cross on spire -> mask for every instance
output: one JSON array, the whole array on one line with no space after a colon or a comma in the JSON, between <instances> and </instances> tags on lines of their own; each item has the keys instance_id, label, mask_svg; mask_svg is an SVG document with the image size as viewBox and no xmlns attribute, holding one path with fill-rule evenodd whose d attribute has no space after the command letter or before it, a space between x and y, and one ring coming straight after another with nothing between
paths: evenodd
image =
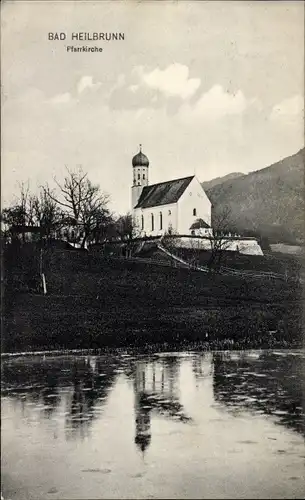
<instances>
[{"instance_id":1,"label":"cross on spire","mask_svg":"<svg viewBox=\"0 0 305 500\"><path fill-rule=\"evenodd\" d=\"M140 150L141 153L142 151L142 144L139 144Z\"/></svg>"}]
</instances>

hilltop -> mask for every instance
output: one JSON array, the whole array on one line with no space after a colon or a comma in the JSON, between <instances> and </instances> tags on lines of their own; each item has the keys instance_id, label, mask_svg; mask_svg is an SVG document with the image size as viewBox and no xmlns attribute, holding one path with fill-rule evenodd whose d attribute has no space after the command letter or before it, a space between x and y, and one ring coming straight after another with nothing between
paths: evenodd
<instances>
[{"instance_id":1,"label":"hilltop","mask_svg":"<svg viewBox=\"0 0 305 500\"><path fill-rule=\"evenodd\" d=\"M294 243L303 239L304 223L304 156L305 150L303 147L299 152L265 168L245 175L231 174L235 177L228 179L226 175L220 183L220 178L216 179L217 183L202 183L214 207L214 215L221 213L225 206L230 210L228 225L241 233L254 232L269 238L274 243L281 242Z\"/></svg>"}]
</instances>

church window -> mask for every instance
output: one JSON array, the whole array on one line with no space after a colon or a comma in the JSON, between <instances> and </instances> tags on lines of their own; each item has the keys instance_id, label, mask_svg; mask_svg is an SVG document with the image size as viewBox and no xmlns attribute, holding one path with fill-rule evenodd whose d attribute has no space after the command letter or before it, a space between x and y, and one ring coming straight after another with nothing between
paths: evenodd
<instances>
[{"instance_id":1,"label":"church window","mask_svg":"<svg viewBox=\"0 0 305 500\"><path fill-rule=\"evenodd\" d=\"M161 211L159 215L160 217L160 230L162 230L162 221L163 223L162 218L162 213Z\"/></svg>"},{"instance_id":2,"label":"church window","mask_svg":"<svg viewBox=\"0 0 305 500\"><path fill-rule=\"evenodd\" d=\"M141 219L141 230L144 230L144 217L142 214Z\"/></svg>"},{"instance_id":3,"label":"church window","mask_svg":"<svg viewBox=\"0 0 305 500\"><path fill-rule=\"evenodd\" d=\"M138 173L138 180L140 180L140 173Z\"/></svg>"},{"instance_id":4,"label":"church window","mask_svg":"<svg viewBox=\"0 0 305 500\"><path fill-rule=\"evenodd\" d=\"M193 211L193 216L196 216L197 214L196 208L194 208Z\"/></svg>"},{"instance_id":5,"label":"church window","mask_svg":"<svg viewBox=\"0 0 305 500\"><path fill-rule=\"evenodd\" d=\"M171 210L168 210L168 215L171 215Z\"/></svg>"},{"instance_id":6,"label":"church window","mask_svg":"<svg viewBox=\"0 0 305 500\"><path fill-rule=\"evenodd\" d=\"M143 180L145 180L145 173L143 173Z\"/></svg>"},{"instance_id":7,"label":"church window","mask_svg":"<svg viewBox=\"0 0 305 500\"><path fill-rule=\"evenodd\" d=\"M140 182L138 182L138 186L140 186Z\"/></svg>"},{"instance_id":8,"label":"church window","mask_svg":"<svg viewBox=\"0 0 305 500\"><path fill-rule=\"evenodd\" d=\"M153 232L154 230L154 215L152 212L151 217L151 226Z\"/></svg>"}]
</instances>

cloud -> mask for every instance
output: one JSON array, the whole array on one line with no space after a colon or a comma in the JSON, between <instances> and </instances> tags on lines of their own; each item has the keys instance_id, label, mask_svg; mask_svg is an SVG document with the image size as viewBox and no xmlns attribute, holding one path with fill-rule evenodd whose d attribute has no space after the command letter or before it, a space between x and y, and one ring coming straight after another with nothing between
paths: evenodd
<instances>
[{"instance_id":1,"label":"cloud","mask_svg":"<svg viewBox=\"0 0 305 500\"><path fill-rule=\"evenodd\" d=\"M189 78L189 69L187 66L176 63L171 65L170 65L164 70L157 68L148 73L144 73L143 68L138 68L137 73L141 78L142 82L152 89L157 90L163 93L167 96L178 96L183 99L187 99L193 95L197 91L202 81L198 78Z\"/></svg>"},{"instance_id":2,"label":"cloud","mask_svg":"<svg viewBox=\"0 0 305 500\"><path fill-rule=\"evenodd\" d=\"M270 116L271 120L297 118L304 114L304 98L300 95L296 95L289 98L285 99L281 102L275 105L272 109Z\"/></svg>"},{"instance_id":3,"label":"cloud","mask_svg":"<svg viewBox=\"0 0 305 500\"><path fill-rule=\"evenodd\" d=\"M240 114L245 110L247 106L247 102L245 96L241 90L234 94L227 93L220 85L215 85L207 92L202 95L195 105L195 109L197 113L204 114L212 115L217 117L225 115Z\"/></svg>"},{"instance_id":4,"label":"cloud","mask_svg":"<svg viewBox=\"0 0 305 500\"><path fill-rule=\"evenodd\" d=\"M80 94L86 90L95 90L100 87L101 83L100 82L94 83L93 82L93 77L91 76L83 76L78 83L77 88L77 93Z\"/></svg>"},{"instance_id":5,"label":"cloud","mask_svg":"<svg viewBox=\"0 0 305 500\"><path fill-rule=\"evenodd\" d=\"M139 85L131 85L128 87L131 92L134 93L139 89Z\"/></svg>"},{"instance_id":6,"label":"cloud","mask_svg":"<svg viewBox=\"0 0 305 500\"><path fill-rule=\"evenodd\" d=\"M255 109L256 111L260 109L260 102L256 99L247 100L242 91L240 90L233 94L226 92L221 85L215 85L206 92L201 95L199 99L191 104L187 103L182 104L178 113L179 119L182 123L186 123L194 121L207 122L221 121L227 117L241 116L246 110Z\"/></svg>"},{"instance_id":7,"label":"cloud","mask_svg":"<svg viewBox=\"0 0 305 500\"><path fill-rule=\"evenodd\" d=\"M66 103L70 102L72 97L70 93L68 92L60 94L59 94L55 96L51 99L51 102L55 104Z\"/></svg>"},{"instance_id":8,"label":"cloud","mask_svg":"<svg viewBox=\"0 0 305 500\"><path fill-rule=\"evenodd\" d=\"M95 90L99 88L101 84L100 82L93 83L93 76L83 76L77 84L77 95L79 96L86 91L90 91ZM76 93L64 92L65 93L58 94L51 98L49 102L56 104L75 103L79 101L79 99L73 95Z\"/></svg>"}]
</instances>

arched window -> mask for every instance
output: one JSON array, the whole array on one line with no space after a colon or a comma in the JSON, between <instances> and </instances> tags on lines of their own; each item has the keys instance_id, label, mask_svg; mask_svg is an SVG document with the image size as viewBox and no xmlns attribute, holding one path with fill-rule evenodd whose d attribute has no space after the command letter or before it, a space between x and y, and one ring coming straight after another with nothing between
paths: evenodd
<instances>
[{"instance_id":1,"label":"arched window","mask_svg":"<svg viewBox=\"0 0 305 500\"><path fill-rule=\"evenodd\" d=\"M168 210L168 214L170 217L171 213L171 210Z\"/></svg>"},{"instance_id":2,"label":"arched window","mask_svg":"<svg viewBox=\"0 0 305 500\"><path fill-rule=\"evenodd\" d=\"M154 230L154 215L152 212L151 217L151 228L153 232Z\"/></svg>"},{"instance_id":3,"label":"arched window","mask_svg":"<svg viewBox=\"0 0 305 500\"><path fill-rule=\"evenodd\" d=\"M145 180L145 173L143 173L143 180Z\"/></svg>"},{"instance_id":4,"label":"arched window","mask_svg":"<svg viewBox=\"0 0 305 500\"><path fill-rule=\"evenodd\" d=\"M159 215L160 219L160 230L162 230L163 223L162 225L163 222L162 219L162 213L161 211Z\"/></svg>"},{"instance_id":5,"label":"arched window","mask_svg":"<svg viewBox=\"0 0 305 500\"><path fill-rule=\"evenodd\" d=\"M194 208L193 211L193 216L196 216L197 214L196 208Z\"/></svg>"},{"instance_id":6,"label":"arched window","mask_svg":"<svg viewBox=\"0 0 305 500\"><path fill-rule=\"evenodd\" d=\"M141 176L140 178L140 173L138 173L138 180L140 180Z\"/></svg>"},{"instance_id":7,"label":"arched window","mask_svg":"<svg viewBox=\"0 0 305 500\"><path fill-rule=\"evenodd\" d=\"M145 216L141 215L141 230L144 230L144 217Z\"/></svg>"}]
</instances>

